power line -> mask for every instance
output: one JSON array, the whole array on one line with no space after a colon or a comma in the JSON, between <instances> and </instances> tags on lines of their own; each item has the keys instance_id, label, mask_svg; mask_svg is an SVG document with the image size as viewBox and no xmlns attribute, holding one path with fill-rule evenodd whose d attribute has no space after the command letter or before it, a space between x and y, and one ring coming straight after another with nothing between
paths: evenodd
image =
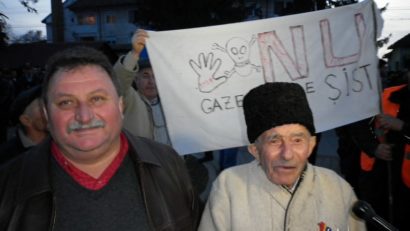
<instances>
[{"instance_id":1,"label":"power line","mask_svg":"<svg viewBox=\"0 0 410 231\"><path fill-rule=\"evenodd\" d=\"M42 27L46 27L46 25L43 25L37 24L35 25L23 25L25 26L21 25L10 25L10 28L30 28L37 27L35 28Z\"/></svg>"}]
</instances>

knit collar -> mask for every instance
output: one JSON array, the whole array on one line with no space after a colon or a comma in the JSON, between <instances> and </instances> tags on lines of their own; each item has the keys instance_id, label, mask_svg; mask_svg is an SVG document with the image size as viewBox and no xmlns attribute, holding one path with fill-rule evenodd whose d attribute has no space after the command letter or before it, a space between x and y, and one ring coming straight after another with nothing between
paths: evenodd
<instances>
[{"instance_id":1,"label":"knit collar","mask_svg":"<svg viewBox=\"0 0 410 231\"><path fill-rule=\"evenodd\" d=\"M150 100L146 98L143 94L138 91L138 93L141 97L141 98L147 105L154 106L159 104L160 102L160 100L158 96L153 99Z\"/></svg>"},{"instance_id":2,"label":"knit collar","mask_svg":"<svg viewBox=\"0 0 410 231\"><path fill-rule=\"evenodd\" d=\"M57 162L63 169L66 173L70 175L77 183L86 188L90 190L98 190L102 188L107 185L110 180L115 174L121 165L125 157L128 152L128 142L124 134L122 132L120 136L121 143L119 152L108 167L103 172L100 177L96 178L89 175L76 167L70 162L67 159L62 153L54 141L52 141L51 146L51 151L53 156Z\"/></svg>"}]
</instances>

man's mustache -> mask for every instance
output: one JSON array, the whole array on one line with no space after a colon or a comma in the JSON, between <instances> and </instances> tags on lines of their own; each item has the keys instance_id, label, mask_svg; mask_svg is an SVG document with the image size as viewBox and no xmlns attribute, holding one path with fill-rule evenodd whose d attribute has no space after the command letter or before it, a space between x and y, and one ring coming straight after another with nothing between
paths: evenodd
<instances>
[{"instance_id":1,"label":"man's mustache","mask_svg":"<svg viewBox=\"0 0 410 231\"><path fill-rule=\"evenodd\" d=\"M72 132L81 130L86 129L100 128L105 127L105 122L101 120L97 119L93 119L93 120L86 124L79 123L78 121L73 121L75 122L70 123L67 129L67 132L70 134Z\"/></svg>"}]
</instances>

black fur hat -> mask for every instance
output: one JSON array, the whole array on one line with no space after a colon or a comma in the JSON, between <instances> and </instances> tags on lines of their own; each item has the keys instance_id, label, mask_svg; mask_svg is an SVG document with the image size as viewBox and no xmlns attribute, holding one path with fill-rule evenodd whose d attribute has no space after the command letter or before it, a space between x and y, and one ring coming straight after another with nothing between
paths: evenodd
<instances>
[{"instance_id":1,"label":"black fur hat","mask_svg":"<svg viewBox=\"0 0 410 231\"><path fill-rule=\"evenodd\" d=\"M249 141L252 143L265 131L277 126L296 123L305 126L309 132L313 135L315 134L315 130L312 111L310 109L306 95L302 87L296 83L278 82L266 83L251 90L246 94L243 100L243 106L245 119L247 127L247 133Z\"/></svg>"}]
</instances>

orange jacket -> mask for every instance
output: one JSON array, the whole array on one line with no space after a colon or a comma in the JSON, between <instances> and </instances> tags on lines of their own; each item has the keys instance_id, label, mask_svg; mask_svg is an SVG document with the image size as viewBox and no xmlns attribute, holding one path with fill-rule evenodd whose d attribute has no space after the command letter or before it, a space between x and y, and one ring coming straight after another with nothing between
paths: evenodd
<instances>
[{"instance_id":1,"label":"orange jacket","mask_svg":"<svg viewBox=\"0 0 410 231\"><path fill-rule=\"evenodd\" d=\"M390 95L394 92L405 86L404 85L396 86L387 88L383 91L382 98L382 103L383 113L396 117L399 110L400 105L393 103L389 100ZM406 143L404 150L403 150L405 154L403 159L402 170L402 175L403 181L406 186L410 188L410 145ZM364 152L362 152L360 157L361 161L361 167L363 171L371 171L375 162L375 158L370 156ZM384 143L384 136L387 131L380 129L376 119L375 126L375 132L379 142Z\"/></svg>"}]
</instances>

